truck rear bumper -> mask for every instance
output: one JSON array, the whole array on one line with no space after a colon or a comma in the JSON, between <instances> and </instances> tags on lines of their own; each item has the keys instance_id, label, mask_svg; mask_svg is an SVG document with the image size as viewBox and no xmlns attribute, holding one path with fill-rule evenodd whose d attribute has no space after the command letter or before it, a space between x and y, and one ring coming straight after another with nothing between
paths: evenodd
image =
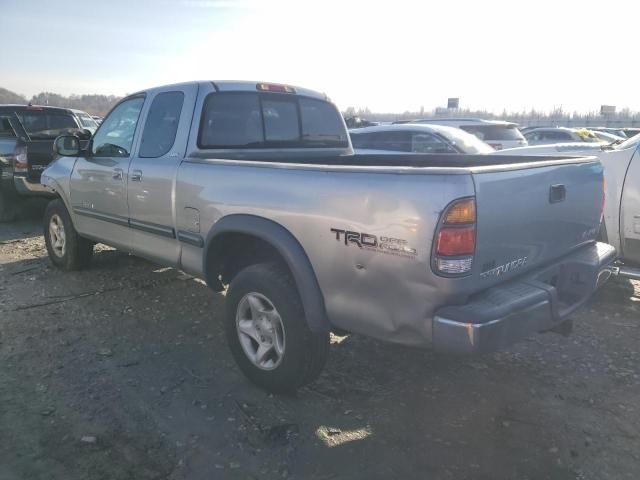
<instances>
[{"instance_id":1,"label":"truck rear bumper","mask_svg":"<svg viewBox=\"0 0 640 480\"><path fill-rule=\"evenodd\" d=\"M481 353L499 350L534 333L552 329L562 324L572 312L586 302L597 288L608 279L611 273L609 266L615 259L615 248L603 243L596 243L581 248L551 265L530 273L519 279L493 287L470 298L466 304L442 307L435 314L432 327L433 346L440 351L464 353Z\"/></svg>"}]
</instances>

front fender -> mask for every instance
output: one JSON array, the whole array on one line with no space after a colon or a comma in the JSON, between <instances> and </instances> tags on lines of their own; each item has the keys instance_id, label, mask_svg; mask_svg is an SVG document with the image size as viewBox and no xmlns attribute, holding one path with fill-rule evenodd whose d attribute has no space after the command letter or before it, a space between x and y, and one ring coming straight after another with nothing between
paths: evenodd
<instances>
[{"instance_id":1,"label":"front fender","mask_svg":"<svg viewBox=\"0 0 640 480\"><path fill-rule=\"evenodd\" d=\"M70 181L74 166L76 161L76 157L60 157L50 164L42 173L40 182L51 189L61 198L70 214L73 218L73 212L71 207L70 188Z\"/></svg>"}]
</instances>

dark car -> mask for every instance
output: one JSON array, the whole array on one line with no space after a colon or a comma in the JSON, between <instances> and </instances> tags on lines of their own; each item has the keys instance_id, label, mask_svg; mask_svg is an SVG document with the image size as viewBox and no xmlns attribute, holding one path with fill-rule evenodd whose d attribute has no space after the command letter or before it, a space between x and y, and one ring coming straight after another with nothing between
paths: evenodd
<instances>
[{"instance_id":1,"label":"dark car","mask_svg":"<svg viewBox=\"0 0 640 480\"><path fill-rule=\"evenodd\" d=\"M56 137L63 134L74 134L84 141L88 140L97 127L92 118L85 112L63 108L44 106L18 105L0 105L0 221L9 221L14 220L21 197L48 194L48 190L40 184L41 173L54 158L53 143Z\"/></svg>"}]
</instances>

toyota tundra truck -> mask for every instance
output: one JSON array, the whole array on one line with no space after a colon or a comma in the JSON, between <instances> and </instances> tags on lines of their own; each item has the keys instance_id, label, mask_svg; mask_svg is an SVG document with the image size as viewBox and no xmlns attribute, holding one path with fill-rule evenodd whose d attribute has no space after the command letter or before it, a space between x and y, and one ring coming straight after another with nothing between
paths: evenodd
<instances>
[{"instance_id":1,"label":"toyota tundra truck","mask_svg":"<svg viewBox=\"0 0 640 480\"><path fill-rule=\"evenodd\" d=\"M273 392L292 391L316 378L328 356L331 330L341 330L407 345L434 348L445 352L476 353L495 351L538 332L568 330L571 313L586 302L598 286L607 279L615 248L596 242L604 198L602 165L591 157L536 157L480 155L354 155L342 116L325 95L301 88L271 83L215 81L186 83L145 90L126 97L108 114L85 149L76 136L59 136L54 144L58 157L42 174L42 183L58 197L49 203L44 220L44 235L51 263L65 271L87 267L97 241L202 278L213 291L226 291L224 323L231 352L244 375L263 388Z\"/></svg>"}]
</instances>

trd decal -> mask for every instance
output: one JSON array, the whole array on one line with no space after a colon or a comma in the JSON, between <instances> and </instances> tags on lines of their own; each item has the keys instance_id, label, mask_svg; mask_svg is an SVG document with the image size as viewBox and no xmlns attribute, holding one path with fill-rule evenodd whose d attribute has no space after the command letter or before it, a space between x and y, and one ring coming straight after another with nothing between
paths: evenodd
<instances>
[{"instance_id":1,"label":"trd decal","mask_svg":"<svg viewBox=\"0 0 640 480\"><path fill-rule=\"evenodd\" d=\"M362 249L373 250L382 253L407 257L415 257L417 253L416 249L407 246L407 240L383 236L378 237L376 235L360 232L331 228L331 232L335 233L335 239L340 242L344 242L344 245L352 244Z\"/></svg>"}]
</instances>

